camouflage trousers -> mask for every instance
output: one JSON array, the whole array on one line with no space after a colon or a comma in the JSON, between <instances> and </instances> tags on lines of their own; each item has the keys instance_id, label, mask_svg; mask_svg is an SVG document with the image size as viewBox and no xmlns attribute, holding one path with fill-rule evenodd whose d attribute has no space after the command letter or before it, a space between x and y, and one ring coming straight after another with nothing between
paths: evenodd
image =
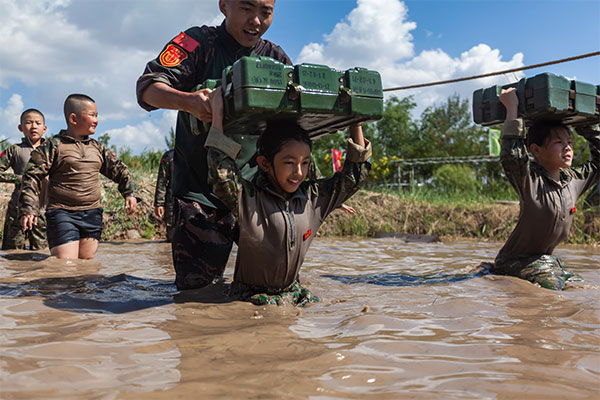
<instances>
[{"instance_id":1,"label":"camouflage trousers","mask_svg":"<svg viewBox=\"0 0 600 400\"><path fill-rule=\"evenodd\" d=\"M29 242L29 249L34 250L42 249L48 247L46 236L46 220L43 214L38 217L38 222L34 225L32 230L24 231L22 230L20 222L17 216L17 209L9 203L5 220L3 231L2 246L2 250L17 249L26 249L27 239Z\"/></svg>"},{"instance_id":2,"label":"camouflage trousers","mask_svg":"<svg viewBox=\"0 0 600 400\"><path fill-rule=\"evenodd\" d=\"M296 280L287 287L282 289L273 289L255 286L234 281L231 285L230 295L244 301L248 301L256 305L278 305L289 304L299 306L304 306L309 303L319 302L319 298L313 294L311 291L300 285L301 284Z\"/></svg>"},{"instance_id":3,"label":"camouflage trousers","mask_svg":"<svg viewBox=\"0 0 600 400\"><path fill-rule=\"evenodd\" d=\"M525 257L514 260L496 262L494 266L489 271L494 274L515 276L540 285L541 287L553 290L562 290L568 281L584 281L578 274L572 273L566 270L563 262L560 258L549 255Z\"/></svg>"},{"instance_id":4,"label":"camouflage trousers","mask_svg":"<svg viewBox=\"0 0 600 400\"><path fill-rule=\"evenodd\" d=\"M166 228L166 239L168 242L172 242L173 232L173 210L172 206L165 206L164 211L163 221L164 221Z\"/></svg>"},{"instance_id":5,"label":"camouflage trousers","mask_svg":"<svg viewBox=\"0 0 600 400\"><path fill-rule=\"evenodd\" d=\"M176 277L175 283L179 290L195 289L203 287L222 277L233 243L237 238L237 231L233 214L228 211L213 208L191 201L173 198L173 225L172 254Z\"/></svg>"}]
</instances>

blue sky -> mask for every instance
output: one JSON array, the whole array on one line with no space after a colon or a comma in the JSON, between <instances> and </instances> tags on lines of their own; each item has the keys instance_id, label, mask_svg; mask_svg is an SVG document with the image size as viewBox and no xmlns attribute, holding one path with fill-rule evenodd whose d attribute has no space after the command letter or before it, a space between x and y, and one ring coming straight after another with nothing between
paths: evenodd
<instances>
[{"instance_id":1,"label":"blue sky","mask_svg":"<svg viewBox=\"0 0 600 400\"><path fill-rule=\"evenodd\" d=\"M340 69L362 66L381 71L384 88L449 79L518 67L600 50L600 1L485 1L311 0L277 0L273 24L264 37L282 46L295 62L321 63ZM182 30L194 25L219 24L222 19L215 0L0 0L0 137L15 142L22 136L17 129L19 113L28 107L40 108L47 116L48 134L54 134L64 127L62 104L67 94L74 92L85 92L96 99L101 116L96 135L110 132L112 144L129 147L135 152L151 149L165 149L164 138L175 119L174 112L164 111L144 112L135 101L135 82L147 62L158 54L166 42ZM472 90L498 83L502 84L543 72L550 72L600 85L600 56L587 59L504 76L410 91L399 91L391 94L401 97L412 95L417 103L417 115L428 106L439 104L455 92L470 100Z\"/></svg>"}]
</instances>

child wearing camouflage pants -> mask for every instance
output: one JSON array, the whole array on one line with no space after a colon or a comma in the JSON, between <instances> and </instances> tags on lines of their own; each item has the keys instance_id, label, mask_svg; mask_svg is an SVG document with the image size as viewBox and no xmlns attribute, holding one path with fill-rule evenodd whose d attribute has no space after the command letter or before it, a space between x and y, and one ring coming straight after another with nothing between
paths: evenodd
<instances>
[{"instance_id":1,"label":"child wearing camouflage pants","mask_svg":"<svg viewBox=\"0 0 600 400\"><path fill-rule=\"evenodd\" d=\"M21 190L22 175L30 158L31 152L45 141L43 136L47 129L44 116L38 109L27 109L21 114L18 129L25 135L21 143L12 145L0 154L0 182L15 183L15 188L8 203L4 226L2 242L2 250L17 249L25 249L27 240L29 240L29 249L36 250L47 247L46 236L46 223L43 213L30 230L23 232L18 216L18 201ZM45 206L46 196L46 185L43 184L39 207L43 211ZM12 167L13 172L3 172Z\"/></svg>"},{"instance_id":2,"label":"child wearing camouflage pants","mask_svg":"<svg viewBox=\"0 0 600 400\"><path fill-rule=\"evenodd\" d=\"M574 216L577 211L576 202L579 197L600 180L600 131L594 129L590 126L578 127L576 131L590 143L591 160L579 168L571 168L573 153L571 134L568 128L556 121L538 121L530 128L526 140L522 119L517 119L518 99L514 88L501 91L500 100L506 106L507 114L501 137L501 162L508 179L519 195L520 201L520 213L517 225L495 259L495 264L491 269L492 273L515 276L528 280L545 288L556 290L562 290L566 282L575 278L580 279L577 275L566 271L561 259L552 255L553 251L568 235ZM530 161L527 149L532 153L534 160Z\"/></svg>"}]
</instances>

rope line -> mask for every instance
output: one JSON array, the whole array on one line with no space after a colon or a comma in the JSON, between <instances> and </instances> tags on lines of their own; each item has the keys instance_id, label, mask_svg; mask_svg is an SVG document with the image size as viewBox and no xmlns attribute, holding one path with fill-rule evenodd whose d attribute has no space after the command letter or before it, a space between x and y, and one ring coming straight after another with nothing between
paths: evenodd
<instances>
[{"instance_id":1,"label":"rope line","mask_svg":"<svg viewBox=\"0 0 600 400\"><path fill-rule=\"evenodd\" d=\"M532 65L495 72L472 76L441 81L420 84L389 88L383 89L384 92L391 91L402 90L426 87L445 84L458 82L482 78L514 72L526 70L551 65L572 61L576 60L600 55L600 50L595 52L589 53L571 57Z\"/></svg>"}]
</instances>

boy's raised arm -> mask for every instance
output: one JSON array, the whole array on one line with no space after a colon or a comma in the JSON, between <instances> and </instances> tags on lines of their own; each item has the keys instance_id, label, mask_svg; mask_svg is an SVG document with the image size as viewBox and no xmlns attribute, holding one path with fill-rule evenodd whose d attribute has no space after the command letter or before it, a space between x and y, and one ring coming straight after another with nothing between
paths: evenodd
<instances>
[{"instance_id":1,"label":"boy's raised arm","mask_svg":"<svg viewBox=\"0 0 600 400\"><path fill-rule=\"evenodd\" d=\"M238 201L239 187L241 175L234 161L239 153L241 146L223 133L223 105L221 87L217 87L209 96L212 112L212 124L205 143L207 149L208 181L212 186L212 191L235 216L238 217Z\"/></svg>"}]
</instances>

